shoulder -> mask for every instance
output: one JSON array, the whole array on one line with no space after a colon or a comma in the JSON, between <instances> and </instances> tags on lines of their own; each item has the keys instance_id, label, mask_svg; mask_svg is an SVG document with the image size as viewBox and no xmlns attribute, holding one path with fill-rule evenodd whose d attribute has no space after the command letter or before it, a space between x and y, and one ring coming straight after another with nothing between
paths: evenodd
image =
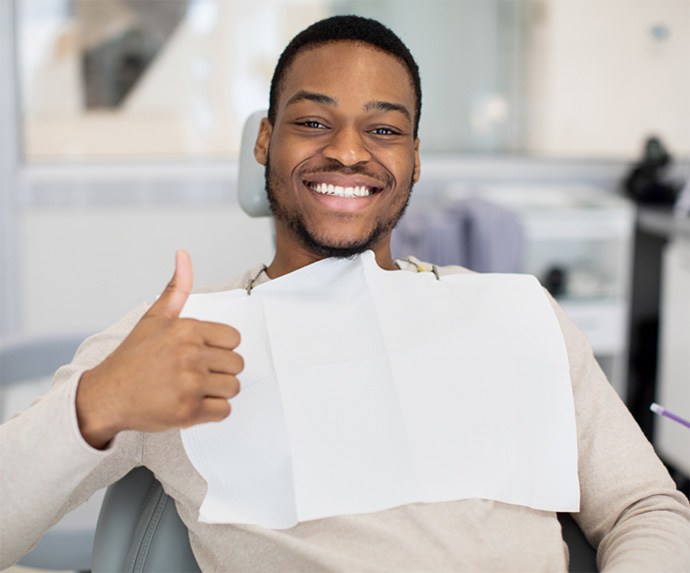
<instances>
[{"instance_id":1,"label":"shoulder","mask_svg":"<svg viewBox=\"0 0 690 573\"><path fill-rule=\"evenodd\" d=\"M474 274L476 272L458 265L451 265L439 266L429 262L422 261L412 256L401 259L396 259L396 263L399 267L402 270L414 272L430 272L435 270L438 274L440 276L465 273L466 274Z\"/></svg>"}]
</instances>

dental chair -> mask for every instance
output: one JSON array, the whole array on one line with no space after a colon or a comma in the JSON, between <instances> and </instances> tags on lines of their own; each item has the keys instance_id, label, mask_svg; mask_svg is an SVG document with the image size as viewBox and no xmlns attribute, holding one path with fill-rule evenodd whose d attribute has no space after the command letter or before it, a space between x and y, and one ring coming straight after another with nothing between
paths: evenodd
<instances>
[{"instance_id":1,"label":"dental chair","mask_svg":"<svg viewBox=\"0 0 690 573\"><path fill-rule=\"evenodd\" d=\"M200 571L190 545L188 531L177 513L174 500L167 495L153 474L145 467L138 467L107 489L99 517L93 551L93 573L147 573L151 572L188 573ZM257 111L245 122L241 143L238 178L238 200L244 211L252 217L269 216L270 210L264 188L264 168L254 160L253 150L260 119L266 115L266 111ZM569 515L562 513L559 517L571 555L569 571L581 573L596 571L595 551L587 542L579 528Z\"/></svg>"},{"instance_id":2,"label":"dental chair","mask_svg":"<svg viewBox=\"0 0 690 573\"><path fill-rule=\"evenodd\" d=\"M149 572L192 573L201 571L191 550L187 528L182 522L175 507L175 503L164 491L161 485L147 468L137 467L108 488L101 509L96 530L93 552L92 573L145 573Z\"/></svg>"}]
</instances>

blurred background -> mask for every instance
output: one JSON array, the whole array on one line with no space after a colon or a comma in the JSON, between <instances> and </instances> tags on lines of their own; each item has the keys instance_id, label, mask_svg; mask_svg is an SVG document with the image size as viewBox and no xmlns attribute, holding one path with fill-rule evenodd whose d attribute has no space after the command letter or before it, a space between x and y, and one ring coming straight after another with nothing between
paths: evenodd
<instances>
[{"instance_id":1,"label":"blurred background","mask_svg":"<svg viewBox=\"0 0 690 573\"><path fill-rule=\"evenodd\" d=\"M488 271L533 272L586 332L607 375L685 489L690 471L690 432L665 419L653 420L648 408L652 399L690 419L690 190L690 0L0 0L0 200L2 233L0 277L0 335L4 341L52 334L97 332L138 304L155 298L172 273L175 248L191 251L198 285L223 282L273 255L270 220L249 218L238 206L236 192L238 150L243 122L251 112L267 107L269 82L277 57L290 38L313 21L335 13L355 13L380 19L403 38L420 64L424 97L421 129L422 179L393 244L397 252Z\"/></svg>"}]
</instances>

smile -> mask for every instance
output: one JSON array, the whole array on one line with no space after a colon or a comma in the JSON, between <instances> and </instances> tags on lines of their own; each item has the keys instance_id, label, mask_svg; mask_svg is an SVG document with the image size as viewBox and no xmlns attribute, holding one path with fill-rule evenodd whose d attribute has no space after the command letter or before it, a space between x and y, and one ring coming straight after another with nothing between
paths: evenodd
<instances>
[{"instance_id":1,"label":"smile","mask_svg":"<svg viewBox=\"0 0 690 573\"><path fill-rule=\"evenodd\" d=\"M308 185L312 190L320 194L342 197L367 197L377 191L377 189L364 186L345 187L331 184L321 183L315 184L313 183Z\"/></svg>"}]
</instances>

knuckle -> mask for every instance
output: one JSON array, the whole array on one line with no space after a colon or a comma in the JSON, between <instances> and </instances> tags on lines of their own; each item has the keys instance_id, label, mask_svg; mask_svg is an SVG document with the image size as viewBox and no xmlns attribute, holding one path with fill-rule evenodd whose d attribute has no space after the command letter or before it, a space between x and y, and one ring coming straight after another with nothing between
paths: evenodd
<instances>
[{"instance_id":1,"label":"knuckle","mask_svg":"<svg viewBox=\"0 0 690 573\"><path fill-rule=\"evenodd\" d=\"M244 370L245 362L243 356L235 353L234 358L235 359L234 370L235 373L239 373L243 371Z\"/></svg>"},{"instance_id":2,"label":"knuckle","mask_svg":"<svg viewBox=\"0 0 690 573\"><path fill-rule=\"evenodd\" d=\"M227 397L231 398L234 397L238 395L241 389L241 385L240 381L236 378L232 377L229 384L229 396Z\"/></svg>"},{"instance_id":3,"label":"knuckle","mask_svg":"<svg viewBox=\"0 0 690 573\"><path fill-rule=\"evenodd\" d=\"M232 410L232 405L227 400L224 407L222 411L223 415L223 418L229 416Z\"/></svg>"},{"instance_id":4,"label":"knuckle","mask_svg":"<svg viewBox=\"0 0 690 573\"><path fill-rule=\"evenodd\" d=\"M196 398L199 394L205 380L205 376L199 371L194 370L186 373L184 380L184 395Z\"/></svg>"},{"instance_id":5,"label":"knuckle","mask_svg":"<svg viewBox=\"0 0 690 573\"><path fill-rule=\"evenodd\" d=\"M214 412L213 419L220 420L225 418L230 415L231 409L231 404L227 401L220 401L216 407L214 408Z\"/></svg>"},{"instance_id":6,"label":"knuckle","mask_svg":"<svg viewBox=\"0 0 690 573\"><path fill-rule=\"evenodd\" d=\"M194 371L198 369L202 361L202 353L200 348L195 344L187 342L188 343L181 344L177 350L177 355L181 365L184 369L188 369Z\"/></svg>"},{"instance_id":7,"label":"knuckle","mask_svg":"<svg viewBox=\"0 0 690 573\"><path fill-rule=\"evenodd\" d=\"M241 336L239 331L235 328L231 326L227 326L226 331L226 335L228 343L233 348L238 346L241 342Z\"/></svg>"},{"instance_id":8,"label":"knuckle","mask_svg":"<svg viewBox=\"0 0 690 573\"><path fill-rule=\"evenodd\" d=\"M196 338L198 335L198 324L195 319L187 318L179 318L175 320L175 324L178 335L186 339L192 338Z\"/></svg>"},{"instance_id":9,"label":"knuckle","mask_svg":"<svg viewBox=\"0 0 690 573\"><path fill-rule=\"evenodd\" d=\"M200 407L199 400L190 396L185 396L179 400L176 411L177 418L181 424L186 425L193 423L198 418Z\"/></svg>"}]
</instances>

